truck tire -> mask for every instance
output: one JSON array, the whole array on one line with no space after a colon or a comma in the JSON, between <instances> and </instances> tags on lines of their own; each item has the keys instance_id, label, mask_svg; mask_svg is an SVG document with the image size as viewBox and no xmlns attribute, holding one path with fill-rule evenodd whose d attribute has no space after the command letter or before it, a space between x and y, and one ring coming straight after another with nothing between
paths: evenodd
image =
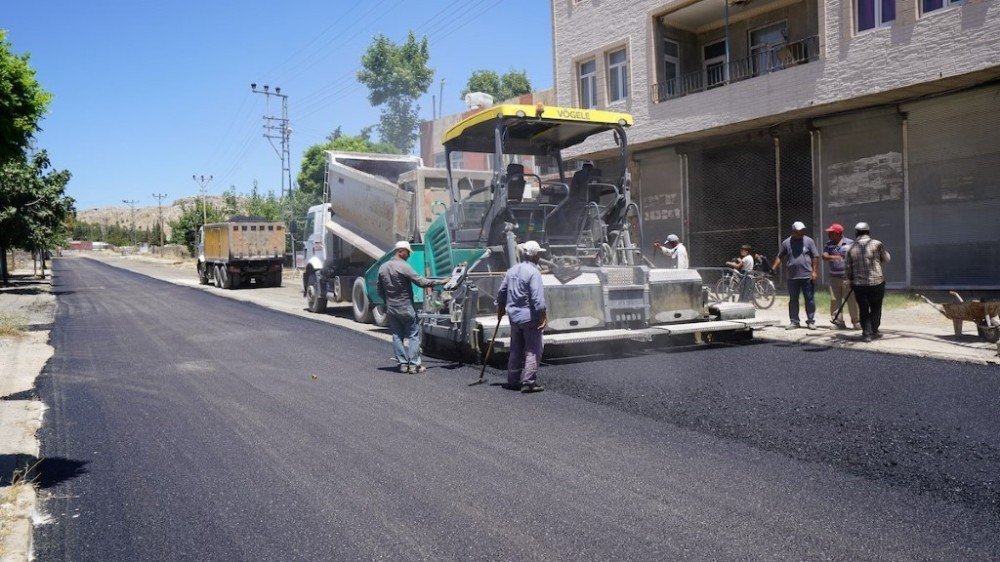
<instances>
[{"instance_id":1,"label":"truck tire","mask_svg":"<svg viewBox=\"0 0 1000 562\"><path fill-rule=\"evenodd\" d=\"M230 273L232 274L227 274L228 286L227 288L231 290L240 289L242 280L240 273Z\"/></svg>"},{"instance_id":2,"label":"truck tire","mask_svg":"<svg viewBox=\"0 0 1000 562\"><path fill-rule=\"evenodd\" d=\"M199 262L197 266L198 279L200 285L209 285L209 278L207 268L207 264Z\"/></svg>"},{"instance_id":3,"label":"truck tire","mask_svg":"<svg viewBox=\"0 0 1000 562\"><path fill-rule=\"evenodd\" d=\"M324 293L320 288L320 272L314 272L310 277L306 290L306 294L309 311L315 313L322 313L326 311L328 302L327 298L318 296Z\"/></svg>"},{"instance_id":4,"label":"truck tire","mask_svg":"<svg viewBox=\"0 0 1000 562\"><path fill-rule=\"evenodd\" d=\"M231 282L232 280L227 268L225 265L220 265L219 268L221 279L221 288L226 289L231 289Z\"/></svg>"},{"instance_id":5,"label":"truck tire","mask_svg":"<svg viewBox=\"0 0 1000 562\"><path fill-rule=\"evenodd\" d=\"M213 272L214 284L216 288L222 288L222 268L218 265L214 265Z\"/></svg>"},{"instance_id":6,"label":"truck tire","mask_svg":"<svg viewBox=\"0 0 1000 562\"><path fill-rule=\"evenodd\" d=\"M368 298L365 287L365 281L363 277L357 277L352 288L352 310L355 321L362 323L371 323L373 319L371 303Z\"/></svg>"},{"instance_id":7,"label":"truck tire","mask_svg":"<svg viewBox=\"0 0 1000 562\"><path fill-rule=\"evenodd\" d=\"M383 328L388 327L389 323L388 313L387 312L384 304L380 305L376 305L372 307L372 313L373 323L378 326Z\"/></svg>"},{"instance_id":8,"label":"truck tire","mask_svg":"<svg viewBox=\"0 0 1000 562\"><path fill-rule=\"evenodd\" d=\"M282 287L282 274L281 269L277 271L269 272L267 275L267 285L271 287Z\"/></svg>"}]
</instances>

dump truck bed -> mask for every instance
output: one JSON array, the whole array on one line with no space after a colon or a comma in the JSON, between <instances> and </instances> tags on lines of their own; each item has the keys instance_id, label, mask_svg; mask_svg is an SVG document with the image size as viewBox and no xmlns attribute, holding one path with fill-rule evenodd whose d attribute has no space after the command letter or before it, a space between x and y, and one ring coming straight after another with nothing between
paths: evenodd
<instances>
[{"instance_id":1,"label":"dump truck bed","mask_svg":"<svg viewBox=\"0 0 1000 562\"><path fill-rule=\"evenodd\" d=\"M204 252L206 260L226 262L240 260L246 261L279 259L283 256L285 245L285 235L283 223L255 221L235 221L231 222L209 224L204 226Z\"/></svg>"}]
</instances>

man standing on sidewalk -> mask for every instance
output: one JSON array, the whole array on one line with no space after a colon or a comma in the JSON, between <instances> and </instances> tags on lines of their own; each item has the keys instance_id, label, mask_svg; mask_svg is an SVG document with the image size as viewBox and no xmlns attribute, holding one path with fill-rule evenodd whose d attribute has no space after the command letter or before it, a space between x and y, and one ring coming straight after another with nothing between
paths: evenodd
<instances>
[{"instance_id":1,"label":"man standing on sidewalk","mask_svg":"<svg viewBox=\"0 0 1000 562\"><path fill-rule=\"evenodd\" d=\"M413 251L408 241L400 241L395 244L395 256L381 265L378 271L377 284L378 293L385 303L393 342L393 348L400 372L416 374L425 372L426 368L421 365L420 349L419 324L413 301L413 284L426 288L432 286L445 284L448 280L429 280L419 275L407 261Z\"/></svg>"},{"instance_id":2,"label":"man standing on sidewalk","mask_svg":"<svg viewBox=\"0 0 1000 562\"><path fill-rule=\"evenodd\" d=\"M827 263L830 281L831 300L830 304L831 316L839 309L843 312L844 295L851 294L847 299L847 304L854 329L859 329L858 310L856 299L850 289L850 284L846 277L846 253L853 241L843 235L844 229L842 225L835 223L827 227L828 240L825 245L822 257ZM848 329L842 315L833 324L839 329Z\"/></svg>"},{"instance_id":3,"label":"man standing on sidewalk","mask_svg":"<svg viewBox=\"0 0 1000 562\"><path fill-rule=\"evenodd\" d=\"M805 235L805 224L800 221L793 222L791 236L783 240L771 269L775 271L784 263L789 295L789 310L790 322L786 329L790 330L800 328L799 305L799 294L804 296L807 319L807 327L812 330L816 328L815 319L815 292L814 288L818 270L820 253L813 239Z\"/></svg>"},{"instance_id":4,"label":"man standing on sidewalk","mask_svg":"<svg viewBox=\"0 0 1000 562\"><path fill-rule=\"evenodd\" d=\"M865 222L859 222L856 226L856 239L847 252L846 275L852 285L860 310L860 319L863 331L861 340L869 342L882 336L879 330L885 289L885 281L883 271L883 264L888 263L892 257L880 241L871 238L869 225Z\"/></svg>"},{"instance_id":5,"label":"man standing on sidewalk","mask_svg":"<svg viewBox=\"0 0 1000 562\"><path fill-rule=\"evenodd\" d=\"M537 382L537 372L543 349L543 332L547 322L547 311L541 274L537 266L542 250L536 241L528 241L518 247L523 252L523 261L508 270L500 286L496 300L498 323L505 313L509 316L511 336L506 389L519 389L525 393L543 391L544 387Z\"/></svg>"}]
</instances>

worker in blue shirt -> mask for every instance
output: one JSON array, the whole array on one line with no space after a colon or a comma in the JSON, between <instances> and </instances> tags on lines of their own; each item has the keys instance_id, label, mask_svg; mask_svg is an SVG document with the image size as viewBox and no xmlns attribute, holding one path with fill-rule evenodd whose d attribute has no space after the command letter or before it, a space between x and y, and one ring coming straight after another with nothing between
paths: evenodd
<instances>
[{"instance_id":1,"label":"worker in blue shirt","mask_svg":"<svg viewBox=\"0 0 1000 562\"><path fill-rule=\"evenodd\" d=\"M511 336L508 366L508 380L503 388L520 389L522 393L538 392L545 389L537 380L537 373L543 350L543 332L547 322L545 298L541 274L537 265L542 249L536 241L528 241L518 246L524 260L507 271L499 289L496 301L498 323L506 313L509 319Z\"/></svg>"}]
</instances>

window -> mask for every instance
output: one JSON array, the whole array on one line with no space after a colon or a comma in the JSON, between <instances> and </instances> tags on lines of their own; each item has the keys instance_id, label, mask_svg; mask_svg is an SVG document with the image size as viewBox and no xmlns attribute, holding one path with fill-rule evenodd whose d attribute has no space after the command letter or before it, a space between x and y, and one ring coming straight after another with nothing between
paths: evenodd
<instances>
[{"instance_id":1,"label":"window","mask_svg":"<svg viewBox=\"0 0 1000 562\"><path fill-rule=\"evenodd\" d=\"M922 12L925 13L929 12L953 5L960 4L964 0L921 0L921 4Z\"/></svg>"},{"instance_id":2,"label":"window","mask_svg":"<svg viewBox=\"0 0 1000 562\"><path fill-rule=\"evenodd\" d=\"M626 49L625 48L612 52L608 56L608 72L609 102L615 102L627 99L628 95L628 70Z\"/></svg>"},{"instance_id":3,"label":"window","mask_svg":"<svg viewBox=\"0 0 1000 562\"><path fill-rule=\"evenodd\" d=\"M677 94L678 90L677 79L679 75L679 43L670 39L663 39L663 73L662 80L663 84L662 93L668 97L672 97Z\"/></svg>"},{"instance_id":4,"label":"window","mask_svg":"<svg viewBox=\"0 0 1000 562\"><path fill-rule=\"evenodd\" d=\"M728 78L728 70L725 63L726 57L726 43L724 39L713 43L707 44L703 47L703 56L706 88L713 88L724 84Z\"/></svg>"},{"instance_id":5,"label":"window","mask_svg":"<svg viewBox=\"0 0 1000 562\"><path fill-rule=\"evenodd\" d=\"M461 151L451 152L451 167L453 170L464 169L464 152Z\"/></svg>"},{"instance_id":6,"label":"window","mask_svg":"<svg viewBox=\"0 0 1000 562\"><path fill-rule=\"evenodd\" d=\"M758 76L780 67L777 55L779 50L785 44L787 34L786 23L782 22L750 31L750 50L753 75Z\"/></svg>"},{"instance_id":7,"label":"window","mask_svg":"<svg viewBox=\"0 0 1000 562\"><path fill-rule=\"evenodd\" d=\"M580 87L579 98L581 107L586 109L596 107L596 97L597 93L596 76L596 61L593 60L579 64L579 77Z\"/></svg>"},{"instance_id":8,"label":"window","mask_svg":"<svg viewBox=\"0 0 1000 562\"><path fill-rule=\"evenodd\" d=\"M445 152L439 152L434 155L434 166L437 168L445 168Z\"/></svg>"},{"instance_id":9,"label":"window","mask_svg":"<svg viewBox=\"0 0 1000 562\"><path fill-rule=\"evenodd\" d=\"M855 0L855 17L857 24L857 31L859 32L890 24L895 18L895 0ZM926 6L927 0L923 0Z\"/></svg>"}]
</instances>

